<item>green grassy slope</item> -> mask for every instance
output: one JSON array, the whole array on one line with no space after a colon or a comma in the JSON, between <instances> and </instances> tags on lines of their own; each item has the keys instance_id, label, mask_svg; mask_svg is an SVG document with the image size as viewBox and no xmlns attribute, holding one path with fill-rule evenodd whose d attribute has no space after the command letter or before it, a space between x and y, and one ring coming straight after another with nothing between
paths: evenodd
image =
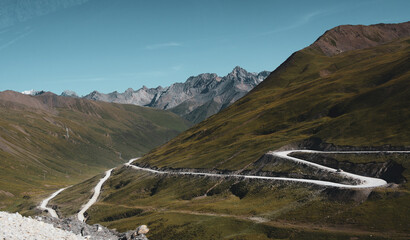
<instances>
[{"instance_id":1,"label":"green grassy slope","mask_svg":"<svg viewBox=\"0 0 410 240\"><path fill-rule=\"evenodd\" d=\"M403 39L391 43L372 48L344 53L333 57L327 57L310 48L295 53L265 81L246 96L225 110L183 133L164 145L155 149L137 162L159 167L209 168L252 171L256 167L261 167L257 161L263 153L313 136L337 145L364 146L378 146L388 144L399 146L409 146L409 100L410 39ZM141 224L147 224L152 229L148 237L178 239L409 239L410 220L408 216L410 193L409 185L404 182L393 188L373 190L365 202L367 191L338 190L309 185L278 182L205 178L199 177L155 175L124 168L116 170L104 186L100 201L88 210L90 223L99 223L123 231L134 228ZM349 162L352 169L365 166L375 168L373 164L394 161L404 168L403 177L409 179L409 157L405 155L370 154L366 155L334 155L328 156L341 162ZM74 214L79 208L64 201L65 197L86 187L82 185L64 191L56 203L61 207L60 212ZM300 171L294 166L267 164L262 171ZM94 186L89 183L88 190Z\"/></svg>"},{"instance_id":2,"label":"green grassy slope","mask_svg":"<svg viewBox=\"0 0 410 240\"><path fill-rule=\"evenodd\" d=\"M247 95L225 110L188 130L164 145L155 149L138 161L160 167L164 166L198 168L240 169L255 161L266 151L276 149L288 144L312 137L318 137L326 141L337 145L376 146L387 144L402 146L410 146L410 107L410 86L410 38L401 40L371 48L347 52L331 57L324 56L310 47L295 53L263 82Z\"/></svg>"},{"instance_id":3,"label":"green grassy slope","mask_svg":"<svg viewBox=\"0 0 410 240\"><path fill-rule=\"evenodd\" d=\"M112 177L104 184L100 200L88 210L89 218L87 223L100 223L108 227L123 231L133 229L142 224L147 224L151 230L148 236L154 239L321 239L346 239L357 237L361 239L407 239L410 235L410 220L408 215L410 195L409 183L402 184L395 188L375 189L366 201L356 198L369 192L329 189L307 184L295 184L283 182L252 180L226 179L168 175L156 175L123 167L114 170ZM410 176L409 156L397 154L388 155L370 154L365 156L331 155L331 157L340 161L349 161L354 164L368 162L385 162L393 159L405 168L403 175L407 180ZM59 206L58 211L70 215L75 214L83 203L71 204L70 197L82 190L81 197L91 193L84 190L91 189L94 185L90 182L75 186L65 191L52 203Z\"/></svg>"},{"instance_id":4,"label":"green grassy slope","mask_svg":"<svg viewBox=\"0 0 410 240\"><path fill-rule=\"evenodd\" d=\"M116 166L132 157L139 156L151 149L167 141L188 127L187 123L179 117L173 113L136 106L113 104L57 96L49 93L34 97L7 91L0 94L0 209L12 211L34 208L40 198L63 186L79 182L101 172L110 167Z\"/></svg>"}]
</instances>

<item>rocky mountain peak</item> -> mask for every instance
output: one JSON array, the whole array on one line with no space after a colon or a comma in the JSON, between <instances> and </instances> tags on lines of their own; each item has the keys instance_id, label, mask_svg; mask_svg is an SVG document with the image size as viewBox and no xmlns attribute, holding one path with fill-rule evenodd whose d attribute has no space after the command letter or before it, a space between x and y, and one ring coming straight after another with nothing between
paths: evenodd
<instances>
[{"instance_id":1,"label":"rocky mountain peak","mask_svg":"<svg viewBox=\"0 0 410 240\"><path fill-rule=\"evenodd\" d=\"M378 24L366 26L364 25L342 25L334 28L327 31L313 43L310 47L311 48L319 50L328 56L333 56L341 53L347 51L362 49L372 47L392 41L399 38L410 36L410 21L397 24Z\"/></svg>"},{"instance_id":2,"label":"rocky mountain peak","mask_svg":"<svg viewBox=\"0 0 410 240\"><path fill-rule=\"evenodd\" d=\"M61 96L70 97L78 98L79 96L76 94L77 93L71 90L66 90L62 92L61 95Z\"/></svg>"},{"instance_id":3,"label":"rocky mountain peak","mask_svg":"<svg viewBox=\"0 0 410 240\"><path fill-rule=\"evenodd\" d=\"M168 87L164 88L161 86L157 86L159 87L155 88L155 90L162 90L167 88Z\"/></svg>"},{"instance_id":4,"label":"rocky mountain peak","mask_svg":"<svg viewBox=\"0 0 410 240\"><path fill-rule=\"evenodd\" d=\"M131 88L129 88L124 92L133 92L135 91ZM144 87L145 87L145 86L144 85Z\"/></svg>"},{"instance_id":5,"label":"rocky mountain peak","mask_svg":"<svg viewBox=\"0 0 410 240\"><path fill-rule=\"evenodd\" d=\"M264 79L265 77L266 79L267 75L268 77L271 72L267 71L263 71L259 73L258 72L257 76Z\"/></svg>"},{"instance_id":6,"label":"rocky mountain peak","mask_svg":"<svg viewBox=\"0 0 410 240\"><path fill-rule=\"evenodd\" d=\"M33 89L32 90L28 90L21 92L22 94L27 95L35 96L40 95L46 92L42 90L38 91Z\"/></svg>"},{"instance_id":7,"label":"rocky mountain peak","mask_svg":"<svg viewBox=\"0 0 410 240\"><path fill-rule=\"evenodd\" d=\"M101 93L99 93L99 92L95 90L89 94L85 96L84 97L84 98L92 100L100 100Z\"/></svg>"},{"instance_id":8,"label":"rocky mountain peak","mask_svg":"<svg viewBox=\"0 0 410 240\"><path fill-rule=\"evenodd\" d=\"M248 74L250 74L247 71L239 66L236 66L228 75L236 77L243 77L247 75Z\"/></svg>"},{"instance_id":9,"label":"rocky mountain peak","mask_svg":"<svg viewBox=\"0 0 410 240\"><path fill-rule=\"evenodd\" d=\"M201 88L205 86L211 82L212 81L217 79L218 77L218 75L214 73L204 73L197 76L193 76L187 79L187 80L185 83L186 86L192 88Z\"/></svg>"},{"instance_id":10,"label":"rocky mountain peak","mask_svg":"<svg viewBox=\"0 0 410 240\"><path fill-rule=\"evenodd\" d=\"M160 109L168 109L190 121L197 123L214 114L231 104L251 90L268 76L270 72L250 73L237 65L227 76L221 77L214 73L205 73L190 77L183 83L175 83L168 87L163 88L159 86L156 88L149 88L145 86L137 90L130 88L123 93L114 92L107 94L100 93L95 91L83 97L89 99L110 102L130 104L152 107Z\"/></svg>"}]
</instances>

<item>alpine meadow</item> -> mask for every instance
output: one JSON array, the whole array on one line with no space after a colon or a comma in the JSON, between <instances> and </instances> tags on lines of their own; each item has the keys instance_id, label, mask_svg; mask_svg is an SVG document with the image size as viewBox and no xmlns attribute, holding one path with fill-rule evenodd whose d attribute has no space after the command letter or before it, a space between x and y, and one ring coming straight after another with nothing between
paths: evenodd
<instances>
[{"instance_id":1,"label":"alpine meadow","mask_svg":"<svg viewBox=\"0 0 410 240\"><path fill-rule=\"evenodd\" d=\"M349 1L340 3L317 0L308 3L301 1L191 1L33 0L0 1L0 107L0 239L132 239L225 240L314 239L410 239L410 56L410 26L407 1Z\"/></svg>"}]
</instances>

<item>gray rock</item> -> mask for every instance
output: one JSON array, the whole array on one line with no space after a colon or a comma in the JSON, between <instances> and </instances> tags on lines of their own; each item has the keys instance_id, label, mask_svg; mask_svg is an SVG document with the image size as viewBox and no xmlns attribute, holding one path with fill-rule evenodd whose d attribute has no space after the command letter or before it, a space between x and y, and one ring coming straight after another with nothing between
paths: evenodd
<instances>
[{"instance_id":1,"label":"gray rock","mask_svg":"<svg viewBox=\"0 0 410 240\"><path fill-rule=\"evenodd\" d=\"M125 104L130 104L142 106L148 106L160 96L162 92L166 90L160 86L156 88L150 88L144 87L135 91L131 88L127 89L124 93L118 93L117 91L107 94L101 93L97 91L94 91L83 97L87 99L101 101L118 103Z\"/></svg>"},{"instance_id":2,"label":"gray rock","mask_svg":"<svg viewBox=\"0 0 410 240\"><path fill-rule=\"evenodd\" d=\"M62 92L61 95L62 96L71 97L78 98L78 96L74 91L68 90L66 90Z\"/></svg>"},{"instance_id":3,"label":"gray rock","mask_svg":"<svg viewBox=\"0 0 410 240\"><path fill-rule=\"evenodd\" d=\"M202 74L188 78L185 83L175 83L168 87L164 88L160 87L154 88L150 88L144 87L135 91L130 88L123 93L114 92L106 94L95 91L85 96L84 98L94 100L126 104L131 104L152 107L165 110L169 110L181 116L194 123L197 123L227 107L250 91L267 77L271 72L265 71L258 73L250 73L239 67L235 67L231 73L224 77L220 77L216 74L212 73L208 73Z\"/></svg>"},{"instance_id":4,"label":"gray rock","mask_svg":"<svg viewBox=\"0 0 410 240\"><path fill-rule=\"evenodd\" d=\"M142 225L137 228L137 229L129 231L120 235L119 239L122 240L148 240L148 239L145 235L149 230L147 226L146 225Z\"/></svg>"},{"instance_id":5,"label":"gray rock","mask_svg":"<svg viewBox=\"0 0 410 240\"><path fill-rule=\"evenodd\" d=\"M121 238L125 235L109 229L99 224L89 225L83 222L77 221L79 220L73 217L72 218L58 219L50 217L44 216L41 217L37 217L37 221L38 220L55 225L54 227L73 232L75 234L80 235L88 239L97 240L107 240L130 239L142 239L147 240L147 238L142 238L137 233L136 237L137 236L141 238ZM131 231L135 233L137 231Z\"/></svg>"}]
</instances>

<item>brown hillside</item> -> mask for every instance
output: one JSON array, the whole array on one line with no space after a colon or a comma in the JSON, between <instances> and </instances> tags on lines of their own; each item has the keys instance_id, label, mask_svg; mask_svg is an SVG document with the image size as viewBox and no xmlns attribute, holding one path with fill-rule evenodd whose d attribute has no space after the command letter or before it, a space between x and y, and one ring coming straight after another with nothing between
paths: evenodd
<instances>
[{"instance_id":1,"label":"brown hillside","mask_svg":"<svg viewBox=\"0 0 410 240\"><path fill-rule=\"evenodd\" d=\"M328 56L333 56L346 51L361 49L372 47L404 37L410 36L410 21L397 24L378 24L366 26L364 25L341 25L327 31L313 43L310 47L321 51Z\"/></svg>"}]
</instances>

